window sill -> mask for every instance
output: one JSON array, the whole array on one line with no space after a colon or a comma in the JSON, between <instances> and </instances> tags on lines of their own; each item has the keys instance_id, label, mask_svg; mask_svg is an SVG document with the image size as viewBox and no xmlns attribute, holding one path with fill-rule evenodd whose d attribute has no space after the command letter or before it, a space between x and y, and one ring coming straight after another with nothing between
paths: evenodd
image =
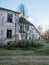
<instances>
[{"instance_id":1,"label":"window sill","mask_svg":"<svg viewBox=\"0 0 49 65\"><path fill-rule=\"evenodd\" d=\"M8 23L13 23L13 21L9 22L10 21L5 21Z\"/></svg>"},{"instance_id":2,"label":"window sill","mask_svg":"<svg viewBox=\"0 0 49 65\"><path fill-rule=\"evenodd\" d=\"M13 39L11 38L5 38L8 39Z\"/></svg>"}]
</instances>

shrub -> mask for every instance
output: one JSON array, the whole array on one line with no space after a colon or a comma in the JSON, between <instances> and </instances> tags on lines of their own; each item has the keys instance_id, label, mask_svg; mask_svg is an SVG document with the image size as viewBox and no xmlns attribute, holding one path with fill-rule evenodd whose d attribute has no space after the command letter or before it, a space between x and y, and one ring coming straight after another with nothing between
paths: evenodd
<instances>
[{"instance_id":1,"label":"shrub","mask_svg":"<svg viewBox=\"0 0 49 65\"><path fill-rule=\"evenodd\" d=\"M15 44L9 44L11 45L6 45L6 49L12 50L17 48L17 45Z\"/></svg>"},{"instance_id":2,"label":"shrub","mask_svg":"<svg viewBox=\"0 0 49 65\"><path fill-rule=\"evenodd\" d=\"M22 48L25 47L29 47L30 46L30 42L27 40L21 40L17 42L17 46Z\"/></svg>"},{"instance_id":3,"label":"shrub","mask_svg":"<svg viewBox=\"0 0 49 65\"><path fill-rule=\"evenodd\" d=\"M49 51L48 53L49 49L49 47L44 47L42 48L38 48L40 49L36 50L36 53L39 53L43 55L49 55Z\"/></svg>"},{"instance_id":4,"label":"shrub","mask_svg":"<svg viewBox=\"0 0 49 65\"><path fill-rule=\"evenodd\" d=\"M41 43L41 42L37 40L33 40L32 42L31 40L31 46L37 48L41 47L42 46L44 45L42 44Z\"/></svg>"},{"instance_id":5,"label":"shrub","mask_svg":"<svg viewBox=\"0 0 49 65\"><path fill-rule=\"evenodd\" d=\"M41 41L33 40L35 41L31 40L21 40L17 41L16 45L13 41L13 43L6 46L7 49L12 49L21 48L25 49L38 48L42 46L43 45L39 42Z\"/></svg>"},{"instance_id":6,"label":"shrub","mask_svg":"<svg viewBox=\"0 0 49 65\"><path fill-rule=\"evenodd\" d=\"M17 47L25 48L23 47L27 48L25 47L30 48L28 47L32 48L30 47L38 48L44 45L39 42L41 41L36 40L32 41L34 40L21 40L17 42Z\"/></svg>"}]
</instances>

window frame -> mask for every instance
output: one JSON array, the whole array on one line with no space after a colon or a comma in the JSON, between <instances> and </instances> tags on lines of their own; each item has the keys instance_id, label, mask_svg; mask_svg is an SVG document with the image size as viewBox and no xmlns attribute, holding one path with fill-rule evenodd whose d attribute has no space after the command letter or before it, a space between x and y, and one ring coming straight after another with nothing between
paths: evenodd
<instances>
[{"instance_id":1,"label":"window frame","mask_svg":"<svg viewBox=\"0 0 49 65\"><path fill-rule=\"evenodd\" d=\"M24 25L20 25L20 30L24 30Z\"/></svg>"},{"instance_id":2,"label":"window frame","mask_svg":"<svg viewBox=\"0 0 49 65\"><path fill-rule=\"evenodd\" d=\"M27 30L29 30L29 26L27 26Z\"/></svg>"},{"instance_id":3,"label":"window frame","mask_svg":"<svg viewBox=\"0 0 49 65\"><path fill-rule=\"evenodd\" d=\"M13 14L9 13L7 13L7 22L12 23L13 21Z\"/></svg>"},{"instance_id":4,"label":"window frame","mask_svg":"<svg viewBox=\"0 0 49 65\"><path fill-rule=\"evenodd\" d=\"M11 29L7 29L7 33L6 37L8 38L12 38L12 30Z\"/></svg>"}]
</instances>

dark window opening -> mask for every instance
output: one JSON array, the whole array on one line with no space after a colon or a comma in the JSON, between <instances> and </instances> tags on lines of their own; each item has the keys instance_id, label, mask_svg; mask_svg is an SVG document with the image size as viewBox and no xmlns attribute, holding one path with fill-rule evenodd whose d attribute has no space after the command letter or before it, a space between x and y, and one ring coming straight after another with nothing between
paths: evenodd
<instances>
[{"instance_id":1,"label":"dark window opening","mask_svg":"<svg viewBox=\"0 0 49 65\"><path fill-rule=\"evenodd\" d=\"M27 30L29 30L29 26L27 26Z\"/></svg>"},{"instance_id":2,"label":"dark window opening","mask_svg":"<svg viewBox=\"0 0 49 65\"><path fill-rule=\"evenodd\" d=\"M20 29L22 29L22 25L20 25Z\"/></svg>"},{"instance_id":3,"label":"dark window opening","mask_svg":"<svg viewBox=\"0 0 49 65\"><path fill-rule=\"evenodd\" d=\"M28 38L31 39L31 37Z\"/></svg>"},{"instance_id":4,"label":"dark window opening","mask_svg":"<svg viewBox=\"0 0 49 65\"><path fill-rule=\"evenodd\" d=\"M7 38L12 38L12 30L7 30Z\"/></svg>"},{"instance_id":5,"label":"dark window opening","mask_svg":"<svg viewBox=\"0 0 49 65\"><path fill-rule=\"evenodd\" d=\"M8 12L7 21L8 22L12 22L12 14L9 14Z\"/></svg>"},{"instance_id":6,"label":"dark window opening","mask_svg":"<svg viewBox=\"0 0 49 65\"><path fill-rule=\"evenodd\" d=\"M24 28L24 26L22 25L20 25L20 30L23 30Z\"/></svg>"}]
</instances>

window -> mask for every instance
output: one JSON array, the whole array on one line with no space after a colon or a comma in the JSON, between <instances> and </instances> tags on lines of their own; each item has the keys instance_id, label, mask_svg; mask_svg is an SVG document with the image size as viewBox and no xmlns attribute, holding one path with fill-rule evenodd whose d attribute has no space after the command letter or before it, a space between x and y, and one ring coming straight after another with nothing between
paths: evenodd
<instances>
[{"instance_id":1,"label":"window","mask_svg":"<svg viewBox=\"0 0 49 65\"><path fill-rule=\"evenodd\" d=\"M28 38L31 39L31 37Z\"/></svg>"},{"instance_id":2,"label":"window","mask_svg":"<svg viewBox=\"0 0 49 65\"><path fill-rule=\"evenodd\" d=\"M29 26L27 26L27 30L29 30Z\"/></svg>"},{"instance_id":3,"label":"window","mask_svg":"<svg viewBox=\"0 0 49 65\"><path fill-rule=\"evenodd\" d=\"M3 33L3 29L0 29L0 35L2 38L4 31Z\"/></svg>"},{"instance_id":4,"label":"window","mask_svg":"<svg viewBox=\"0 0 49 65\"><path fill-rule=\"evenodd\" d=\"M12 30L7 30L7 38L12 38Z\"/></svg>"},{"instance_id":5,"label":"window","mask_svg":"<svg viewBox=\"0 0 49 65\"><path fill-rule=\"evenodd\" d=\"M20 25L20 30L23 30L24 28L24 26L22 25Z\"/></svg>"},{"instance_id":6,"label":"window","mask_svg":"<svg viewBox=\"0 0 49 65\"><path fill-rule=\"evenodd\" d=\"M12 22L12 14L9 14L8 12L7 21L8 22Z\"/></svg>"},{"instance_id":7,"label":"window","mask_svg":"<svg viewBox=\"0 0 49 65\"><path fill-rule=\"evenodd\" d=\"M20 25L20 29L22 29L22 25Z\"/></svg>"},{"instance_id":8,"label":"window","mask_svg":"<svg viewBox=\"0 0 49 65\"><path fill-rule=\"evenodd\" d=\"M24 35L21 35L21 39L24 39Z\"/></svg>"},{"instance_id":9,"label":"window","mask_svg":"<svg viewBox=\"0 0 49 65\"><path fill-rule=\"evenodd\" d=\"M3 30L1 30L1 36L3 36Z\"/></svg>"}]
</instances>

